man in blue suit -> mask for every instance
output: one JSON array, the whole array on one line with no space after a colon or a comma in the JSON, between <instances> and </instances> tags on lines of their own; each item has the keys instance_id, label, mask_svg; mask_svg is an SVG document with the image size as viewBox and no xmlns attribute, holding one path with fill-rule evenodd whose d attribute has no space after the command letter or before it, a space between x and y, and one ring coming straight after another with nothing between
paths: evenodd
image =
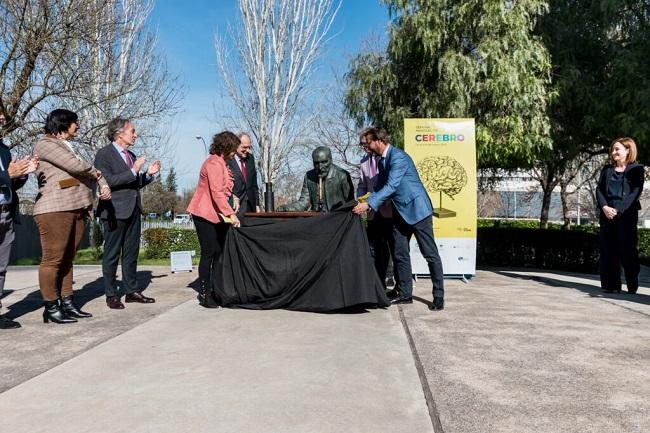
<instances>
[{"instance_id":1,"label":"man in blue suit","mask_svg":"<svg viewBox=\"0 0 650 433\"><path fill-rule=\"evenodd\" d=\"M365 134L367 147L381 157L379 164L379 175L375 192L368 198L367 202L358 204L352 211L356 214L362 214L371 209L377 212L384 201L391 200L393 205L394 223L393 234L395 245L395 259L401 293L391 300L391 304L412 304L412 272L409 248L410 236L415 235L421 252L428 263L433 289L433 303L429 306L429 310L442 310L444 306L444 289L442 265L433 234L432 216L433 210L429 197L420 179L413 161L404 151L389 144L386 131L376 128L370 128Z\"/></svg>"}]
</instances>

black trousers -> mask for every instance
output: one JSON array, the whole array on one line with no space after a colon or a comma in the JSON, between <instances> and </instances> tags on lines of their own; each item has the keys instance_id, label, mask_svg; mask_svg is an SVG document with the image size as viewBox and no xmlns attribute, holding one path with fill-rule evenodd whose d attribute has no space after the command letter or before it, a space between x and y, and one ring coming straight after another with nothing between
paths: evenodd
<instances>
[{"instance_id":1,"label":"black trousers","mask_svg":"<svg viewBox=\"0 0 650 433\"><path fill-rule=\"evenodd\" d=\"M217 271L219 262L221 258L225 243L226 236L230 225L225 223L213 223L201 217L193 215L193 220L195 225L200 246L201 252L198 270L199 274L199 279L210 284L220 284L221 280L221 276Z\"/></svg>"},{"instance_id":2,"label":"black trousers","mask_svg":"<svg viewBox=\"0 0 650 433\"><path fill-rule=\"evenodd\" d=\"M388 269L392 257L394 262L394 245L392 232L393 228L393 219L384 217L376 211L374 218L367 221L367 234L369 242L371 254L374 261L374 265L381 282L385 285L386 277L393 273Z\"/></svg>"},{"instance_id":3,"label":"black trousers","mask_svg":"<svg viewBox=\"0 0 650 433\"><path fill-rule=\"evenodd\" d=\"M433 234L432 219L432 215L413 225L411 225L404 221L394 207L394 222L393 235L395 247L395 263L397 271L397 275L400 287L402 297L412 297L412 270L410 257L409 244L411 236L414 235L423 256L427 261L432 284L432 291L434 297L444 298L443 268Z\"/></svg>"},{"instance_id":4,"label":"black trousers","mask_svg":"<svg viewBox=\"0 0 650 433\"><path fill-rule=\"evenodd\" d=\"M638 287L638 277L640 270L640 266L638 254L638 233L637 229L638 217L638 210L629 210L613 220L606 219L601 210L600 225L600 269L601 289L619 291L621 287L620 265L623 266L628 291L636 291Z\"/></svg>"},{"instance_id":5,"label":"black trousers","mask_svg":"<svg viewBox=\"0 0 650 433\"><path fill-rule=\"evenodd\" d=\"M136 275L141 233L141 216L137 205L128 219L111 218L102 220L104 236L104 254L102 262L102 270L106 297L119 296L116 284L116 275L118 263L121 256L122 276L122 290L126 294L143 291L138 288Z\"/></svg>"}]
</instances>

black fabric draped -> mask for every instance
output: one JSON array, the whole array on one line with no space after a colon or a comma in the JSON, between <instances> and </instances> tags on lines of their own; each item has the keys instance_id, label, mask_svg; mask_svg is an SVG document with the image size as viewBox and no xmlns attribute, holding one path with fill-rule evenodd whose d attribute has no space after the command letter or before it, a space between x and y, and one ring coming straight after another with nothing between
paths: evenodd
<instances>
[{"instance_id":1,"label":"black fabric draped","mask_svg":"<svg viewBox=\"0 0 650 433\"><path fill-rule=\"evenodd\" d=\"M388 305L384 290L374 268L365 231L359 217L353 214L349 205L337 211L312 217L277 220L266 218L244 218L241 228L229 230L222 259L220 272L214 272L218 276L214 283L214 296L223 307L257 309L282 309L322 312L335 310L352 306L383 307Z\"/></svg>"}]
</instances>

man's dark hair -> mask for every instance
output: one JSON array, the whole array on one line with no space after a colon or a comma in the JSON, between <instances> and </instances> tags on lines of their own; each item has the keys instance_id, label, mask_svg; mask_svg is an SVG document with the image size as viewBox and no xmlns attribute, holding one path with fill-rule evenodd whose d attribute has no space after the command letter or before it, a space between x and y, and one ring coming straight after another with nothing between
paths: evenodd
<instances>
[{"instance_id":1,"label":"man's dark hair","mask_svg":"<svg viewBox=\"0 0 650 433\"><path fill-rule=\"evenodd\" d=\"M240 144L240 139L233 133L229 131L223 131L214 135L210 148L210 154L214 154L222 157L236 151Z\"/></svg>"},{"instance_id":2,"label":"man's dark hair","mask_svg":"<svg viewBox=\"0 0 650 433\"><path fill-rule=\"evenodd\" d=\"M388 134L385 129L380 128L376 127L371 127L366 130L364 137L369 138L374 141L377 140L381 141L385 143L389 143L390 139Z\"/></svg>"},{"instance_id":3,"label":"man's dark hair","mask_svg":"<svg viewBox=\"0 0 650 433\"><path fill-rule=\"evenodd\" d=\"M56 109L49 113L46 119L44 127L44 132L47 134L54 135L68 130L72 124L78 122L78 117L76 113L65 109Z\"/></svg>"},{"instance_id":4,"label":"man's dark hair","mask_svg":"<svg viewBox=\"0 0 650 433\"><path fill-rule=\"evenodd\" d=\"M108 123L107 128L107 137L111 142L115 141L118 134L124 127L128 123L129 123L131 119L118 117L113 119Z\"/></svg>"}]
</instances>

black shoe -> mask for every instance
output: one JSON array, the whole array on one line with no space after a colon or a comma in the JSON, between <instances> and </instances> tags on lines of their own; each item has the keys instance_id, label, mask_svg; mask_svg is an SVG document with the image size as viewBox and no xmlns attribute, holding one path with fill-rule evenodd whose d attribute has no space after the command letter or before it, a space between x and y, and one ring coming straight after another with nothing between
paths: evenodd
<instances>
[{"instance_id":1,"label":"black shoe","mask_svg":"<svg viewBox=\"0 0 650 433\"><path fill-rule=\"evenodd\" d=\"M401 304L411 304L414 302L413 301L412 297L403 297L399 296L401 297L394 298L390 300L390 304L392 305Z\"/></svg>"},{"instance_id":2,"label":"black shoe","mask_svg":"<svg viewBox=\"0 0 650 433\"><path fill-rule=\"evenodd\" d=\"M399 290L393 289L385 292L385 293L389 300L391 300L399 297L400 295L400 294Z\"/></svg>"},{"instance_id":3,"label":"black shoe","mask_svg":"<svg viewBox=\"0 0 650 433\"><path fill-rule=\"evenodd\" d=\"M121 301L119 296L110 296L106 298L106 302L107 306L111 309L124 309L125 307L123 303Z\"/></svg>"},{"instance_id":4,"label":"black shoe","mask_svg":"<svg viewBox=\"0 0 650 433\"><path fill-rule=\"evenodd\" d=\"M78 308L74 305L72 296L65 296L61 298L61 309L67 316L75 318L87 318L92 317L92 314L83 311Z\"/></svg>"},{"instance_id":5,"label":"black shoe","mask_svg":"<svg viewBox=\"0 0 650 433\"><path fill-rule=\"evenodd\" d=\"M620 293L621 293L621 289L602 289L602 292L607 294Z\"/></svg>"},{"instance_id":6,"label":"black shoe","mask_svg":"<svg viewBox=\"0 0 650 433\"><path fill-rule=\"evenodd\" d=\"M59 306L58 301L44 301L43 323L47 323L51 321L58 324L76 323L78 321L73 318L68 316L63 312Z\"/></svg>"},{"instance_id":7,"label":"black shoe","mask_svg":"<svg viewBox=\"0 0 650 433\"><path fill-rule=\"evenodd\" d=\"M433 311L437 311L445 309L444 308L444 298L440 297L434 297L433 302L428 306L429 310Z\"/></svg>"},{"instance_id":8,"label":"black shoe","mask_svg":"<svg viewBox=\"0 0 650 433\"><path fill-rule=\"evenodd\" d=\"M627 289L628 294L636 294L638 289L638 287L632 287L628 286Z\"/></svg>"},{"instance_id":9,"label":"black shoe","mask_svg":"<svg viewBox=\"0 0 650 433\"><path fill-rule=\"evenodd\" d=\"M134 292L125 295L125 302L128 303L145 303L143 304L155 303L155 299L150 297L148 297L139 292Z\"/></svg>"},{"instance_id":10,"label":"black shoe","mask_svg":"<svg viewBox=\"0 0 650 433\"><path fill-rule=\"evenodd\" d=\"M20 323L4 317L5 316L0 316L0 329L16 329L21 327Z\"/></svg>"}]
</instances>

